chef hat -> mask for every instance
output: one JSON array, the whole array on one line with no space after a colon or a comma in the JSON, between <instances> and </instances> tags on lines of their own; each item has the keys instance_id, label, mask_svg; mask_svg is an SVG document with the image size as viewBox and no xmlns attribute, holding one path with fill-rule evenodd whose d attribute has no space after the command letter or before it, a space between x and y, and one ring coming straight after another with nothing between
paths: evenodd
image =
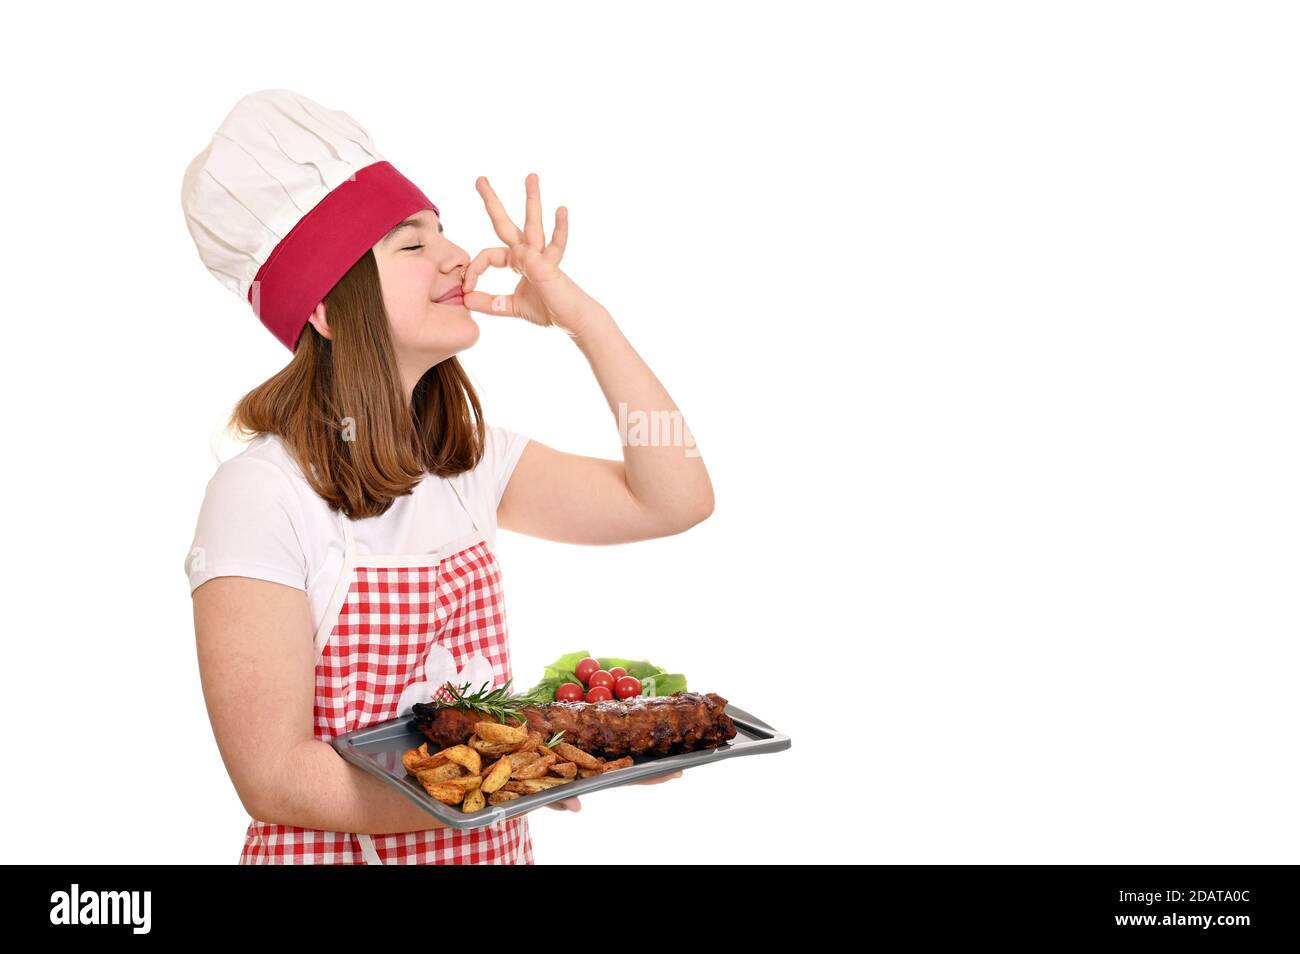
<instances>
[{"instance_id":1,"label":"chef hat","mask_svg":"<svg viewBox=\"0 0 1300 954\"><path fill-rule=\"evenodd\" d=\"M221 283L249 302L262 323L292 351L314 308L353 265L397 223L419 210L438 208L376 151L368 133L344 112L331 110L286 89L269 89L248 94L237 103L218 128L209 145L191 161L184 175L181 198L187 225L204 265Z\"/></svg>"}]
</instances>

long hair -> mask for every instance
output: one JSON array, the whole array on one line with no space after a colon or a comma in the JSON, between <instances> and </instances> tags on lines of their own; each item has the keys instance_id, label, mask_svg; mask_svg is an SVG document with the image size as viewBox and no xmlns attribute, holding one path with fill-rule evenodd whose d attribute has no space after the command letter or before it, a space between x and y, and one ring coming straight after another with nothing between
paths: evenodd
<instances>
[{"instance_id":1,"label":"long hair","mask_svg":"<svg viewBox=\"0 0 1300 954\"><path fill-rule=\"evenodd\" d=\"M324 297L332 339L325 339L309 322L299 337L292 360L282 371L238 400L227 425L242 437L271 433L281 437L314 490L333 507L355 519L383 514L397 497L410 493L427 473L445 477L472 469L483 455L485 431L480 403L466 373L453 356L426 371L407 402L395 357L377 264L369 249Z\"/></svg>"}]
</instances>

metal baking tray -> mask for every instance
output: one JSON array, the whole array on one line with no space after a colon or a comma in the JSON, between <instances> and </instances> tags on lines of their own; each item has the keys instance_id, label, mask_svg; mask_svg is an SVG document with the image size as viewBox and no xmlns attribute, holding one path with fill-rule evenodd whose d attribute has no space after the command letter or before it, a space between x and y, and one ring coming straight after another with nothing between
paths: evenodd
<instances>
[{"instance_id":1,"label":"metal baking tray","mask_svg":"<svg viewBox=\"0 0 1300 954\"><path fill-rule=\"evenodd\" d=\"M445 805L430 797L417 780L407 774L401 762L402 753L428 741L409 716L341 735L332 740L332 745L345 759L387 783L448 827L470 829L487 826L531 811L552 802L634 782L658 775L742 756L779 752L791 747L791 739L763 721L728 703L724 710L736 725L737 735L725 745L668 756L634 756L632 766L589 778L579 778L532 795L524 795L498 806L489 805L475 813L464 813L456 806Z\"/></svg>"}]
</instances>

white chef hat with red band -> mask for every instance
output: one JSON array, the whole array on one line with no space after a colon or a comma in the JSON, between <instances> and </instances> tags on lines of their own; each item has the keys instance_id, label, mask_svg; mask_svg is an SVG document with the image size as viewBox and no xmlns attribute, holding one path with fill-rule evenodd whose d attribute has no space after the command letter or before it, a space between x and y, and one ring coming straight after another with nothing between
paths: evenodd
<instances>
[{"instance_id":1,"label":"white chef hat with red band","mask_svg":"<svg viewBox=\"0 0 1300 954\"><path fill-rule=\"evenodd\" d=\"M237 103L218 128L209 145L191 161L184 175L181 198L188 228L205 266L221 283L248 301L261 321L291 352L315 307L352 266L396 224L417 211L438 208L375 150L369 134L346 113L331 110L286 89L267 89L247 95Z\"/></svg>"}]
</instances>

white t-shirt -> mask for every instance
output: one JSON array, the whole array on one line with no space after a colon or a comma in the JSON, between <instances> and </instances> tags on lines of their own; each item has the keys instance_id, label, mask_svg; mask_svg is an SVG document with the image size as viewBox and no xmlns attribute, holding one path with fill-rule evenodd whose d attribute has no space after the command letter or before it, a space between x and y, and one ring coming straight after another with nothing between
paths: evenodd
<instances>
[{"instance_id":1,"label":"white t-shirt","mask_svg":"<svg viewBox=\"0 0 1300 954\"><path fill-rule=\"evenodd\" d=\"M210 578L235 575L263 579L306 590L315 628L319 628L342 569L344 541L339 515L313 490L279 436L264 434L252 440L239 454L221 463L207 485L193 541L184 563L192 591ZM453 479L490 543L495 544L497 507L528 440L524 435L488 425L483 458L473 470L446 479L427 474L410 494L397 498L383 515L351 521L357 554L418 554L431 552L450 541L473 532L473 524L448 483Z\"/></svg>"}]
</instances>

